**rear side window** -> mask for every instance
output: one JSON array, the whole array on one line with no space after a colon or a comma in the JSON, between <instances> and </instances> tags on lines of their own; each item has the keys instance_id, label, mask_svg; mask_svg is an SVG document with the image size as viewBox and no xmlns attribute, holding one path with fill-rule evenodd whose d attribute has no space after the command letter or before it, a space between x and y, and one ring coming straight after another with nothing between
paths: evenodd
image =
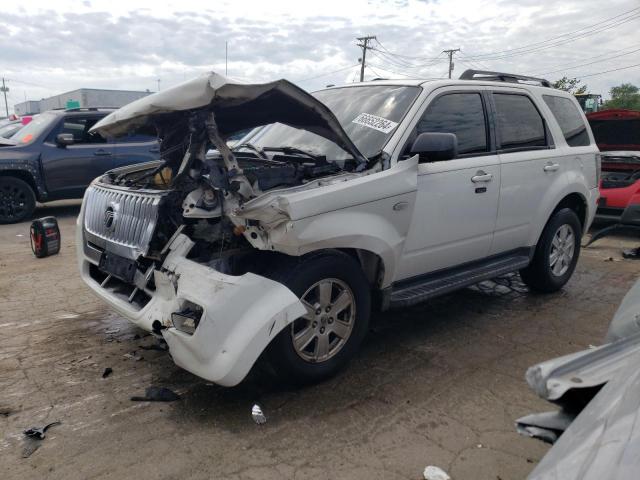
<instances>
[{"instance_id":1,"label":"rear side window","mask_svg":"<svg viewBox=\"0 0 640 480\"><path fill-rule=\"evenodd\" d=\"M436 98L428 107L424 115L417 125L417 133L433 132L440 133L454 133L457 137L459 154L467 154L480 153L488 151L487 133L482 99L479 93L450 93Z\"/></svg>"},{"instance_id":2,"label":"rear side window","mask_svg":"<svg viewBox=\"0 0 640 480\"><path fill-rule=\"evenodd\" d=\"M530 98L524 95L494 93L493 97L497 112L497 133L501 149L517 149L524 150L547 146L544 122L540 114Z\"/></svg>"},{"instance_id":3,"label":"rear side window","mask_svg":"<svg viewBox=\"0 0 640 480\"><path fill-rule=\"evenodd\" d=\"M587 131L586 126L575 104L570 99L562 97L549 95L543 95L543 99L553 114L561 129L568 145L572 147L582 146L586 146L590 144L590 140Z\"/></svg>"}]
</instances>

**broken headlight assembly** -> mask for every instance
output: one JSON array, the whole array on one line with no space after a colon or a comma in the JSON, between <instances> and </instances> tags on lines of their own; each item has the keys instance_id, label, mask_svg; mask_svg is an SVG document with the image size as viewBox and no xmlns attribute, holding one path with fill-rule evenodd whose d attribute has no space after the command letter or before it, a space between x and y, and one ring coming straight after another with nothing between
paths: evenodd
<instances>
[{"instance_id":1,"label":"broken headlight assembly","mask_svg":"<svg viewBox=\"0 0 640 480\"><path fill-rule=\"evenodd\" d=\"M180 331L188 334L193 335L198 326L203 313L202 307L187 301L185 301L182 309L178 312L173 312L171 315L172 323L175 328Z\"/></svg>"}]
</instances>

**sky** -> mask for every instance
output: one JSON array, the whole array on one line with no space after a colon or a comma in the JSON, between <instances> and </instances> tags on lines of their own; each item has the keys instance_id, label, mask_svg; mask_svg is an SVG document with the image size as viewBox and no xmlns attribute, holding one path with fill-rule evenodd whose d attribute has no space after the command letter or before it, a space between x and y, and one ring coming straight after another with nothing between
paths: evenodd
<instances>
[{"instance_id":1,"label":"sky","mask_svg":"<svg viewBox=\"0 0 640 480\"><path fill-rule=\"evenodd\" d=\"M562 2L545 0L324 0L316 2L274 0L246 1L79 0L26 0L3 3L0 18L0 75L6 79L9 107L26 99L38 99L82 87L157 91L211 70L225 74L225 42L228 46L227 76L236 81L258 83L285 78L312 92L331 84L344 84L359 81L361 52L356 37L376 35L367 56L365 78L435 78L447 76L448 64L443 49L462 49L454 57L454 78L470 67L541 76L554 80L563 76L582 77L590 92L607 96L611 87L627 81L640 86L640 66L602 74L606 71L640 64L640 0L566 0Z\"/></svg>"}]
</instances>

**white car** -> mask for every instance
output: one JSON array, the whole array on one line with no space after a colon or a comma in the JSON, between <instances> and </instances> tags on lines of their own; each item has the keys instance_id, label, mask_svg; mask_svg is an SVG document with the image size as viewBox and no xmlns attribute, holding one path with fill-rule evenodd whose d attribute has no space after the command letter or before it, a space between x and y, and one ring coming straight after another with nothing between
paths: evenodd
<instances>
[{"instance_id":1,"label":"white car","mask_svg":"<svg viewBox=\"0 0 640 480\"><path fill-rule=\"evenodd\" d=\"M141 328L162 335L176 364L207 380L229 387L240 383L264 351L280 374L297 381L317 381L335 373L353 356L367 332L371 310L404 307L507 272L518 271L534 291L558 291L571 277L578 259L581 238L595 216L599 167L594 139L576 100L543 80L492 72L466 71L458 81L389 80L360 83L309 94L284 80L262 85L240 85L212 73L136 101L105 117L93 128L106 136L154 128L161 140L161 161L114 170L95 180L86 193L78 221L77 242L81 276L97 295ZM224 141L235 132L263 125L230 151Z\"/></svg>"}]
</instances>

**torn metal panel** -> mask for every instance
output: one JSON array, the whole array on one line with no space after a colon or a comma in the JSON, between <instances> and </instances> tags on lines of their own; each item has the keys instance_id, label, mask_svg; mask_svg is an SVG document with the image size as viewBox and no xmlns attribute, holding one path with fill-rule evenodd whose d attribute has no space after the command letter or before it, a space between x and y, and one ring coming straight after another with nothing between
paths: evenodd
<instances>
[{"instance_id":1,"label":"torn metal panel","mask_svg":"<svg viewBox=\"0 0 640 480\"><path fill-rule=\"evenodd\" d=\"M551 442L558 440L528 478L532 480L599 480L605 478L636 479L640 470L640 425L637 420L640 413L640 374L637 367L640 362L640 280L630 289L615 315L605 339L610 342L599 347L564 356L535 365L527 371L526 378L530 386L540 397L563 406L560 412L530 415L517 420L517 428L520 433Z\"/></svg>"},{"instance_id":2,"label":"torn metal panel","mask_svg":"<svg viewBox=\"0 0 640 480\"><path fill-rule=\"evenodd\" d=\"M637 368L640 356L636 354L607 384L594 398L562 435L529 476L528 480L600 480L604 479L637 480L640 469L640 423L638 418L640 411L640 373Z\"/></svg>"},{"instance_id":3,"label":"torn metal panel","mask_svg":"<svg viewBox=\"0 0 640 480\"><path fill-rule=\"evenodd\" d=\"M640 331L640 281L637 281L631 288L624 297L615 314L610 324L605 338L605 342L611 342L631 336Z\"/></svg>"}]
</instances>

